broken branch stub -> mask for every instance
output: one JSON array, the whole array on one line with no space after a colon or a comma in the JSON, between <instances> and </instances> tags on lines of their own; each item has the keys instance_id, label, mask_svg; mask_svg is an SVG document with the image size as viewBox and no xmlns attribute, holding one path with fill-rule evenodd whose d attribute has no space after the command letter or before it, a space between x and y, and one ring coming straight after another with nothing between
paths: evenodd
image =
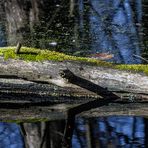
<instances>
[{"instance_id":1,"label":"broken branch stub","mask_svg":"<svg viewBox=\"0 0 148 148\"><path fill-rule=\"evenodd\" d=\"M22 46L20 42L18 42L16 48L15 53L18 54L20 53L20 50Z\"/></svg>"}]
</instances>

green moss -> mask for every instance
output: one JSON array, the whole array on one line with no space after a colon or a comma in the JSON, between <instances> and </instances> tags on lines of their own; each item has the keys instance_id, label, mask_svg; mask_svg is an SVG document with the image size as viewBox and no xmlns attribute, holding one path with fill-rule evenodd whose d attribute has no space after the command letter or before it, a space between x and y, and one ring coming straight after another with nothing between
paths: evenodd
<instances>
[{"instance_id":1,"label":"green moss","mask_svg":"<svg viewBox=\"0 0 148 148\"><path fill-rule=\"evenodd\" d=\"M2 47L4 48L0 48L0 56L4 56L5 61L6 60L10 58L16 59L20 59L28 61L43 61L47 60L60 61L78 61L86 63L95 65L104 66L115 68L123 70L128 70L136 72L143 72L148 75L148 65L144 65L140 64L136 65L137 64L129 65L124 64L119 65L115 65L115 64L90 58L83 57L79 57L67 55L66 54L53 51L37 49L37 48L22 47L20 53L21 54L15 54L15 48L17 47Z\"/></svg>"},{"instance_id":2,"label":"green moss","mask_svg":"<svg viewBox=\"0 0 148 148\"><path fill-rule=\"evenodd\" d=\"M21 54L15 54L15 47L3 47L5 48L0 48L0 55L3 55L5 60L10 59L8 58L18 59L22 59L28 61L43 61L47 60L58 61L67 61L71 60L74 61L78 61L90 63L97 65L110 66L113 64L102 61L89 58L81 57L79 57L67 55L66 54L53 51L46 50L42 50L34 48L22 47L20 53Z\"/></svg>"},{"instance_id":3,"label":"green moss","mask_svg":"<svg viewBox=\"0 0 148 148\"><path fill-rule=\"evenodd\" d=\"M148 65L139 64L125 65L127 64L122 64L120 65L115 65L115 68L123 70L128 70L136 72L144 72L147 76L148 74Z\"/></svg>"}]
</instances>

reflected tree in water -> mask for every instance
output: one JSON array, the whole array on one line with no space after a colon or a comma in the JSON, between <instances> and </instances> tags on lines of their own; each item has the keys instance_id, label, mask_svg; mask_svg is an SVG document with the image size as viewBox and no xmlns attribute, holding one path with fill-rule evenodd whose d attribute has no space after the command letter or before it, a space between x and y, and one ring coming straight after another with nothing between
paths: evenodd
<instances>
[{"instance_id":1,"label":"reflected tree in water","mask_svg":"<svg viewBox=\"0 0 148 148\"><path fill-rule=\"evenodd\" d=\"M69 44L65 44L69 38L71 30L70 27L72 23L72 19L69 19L69 0L62 0L64 1L56 0L16 0L12 1L6 0L7 1L2 0L4 1L0 1L0 4L4 11L1 15L2 19L4 17L3 23L5 24L6 32L7 45L16 45L18 41L27 46L44 48L48 48L52 50L52 48L50 45L51 42L57 42L62 46L67 49Z\"/></svg>"},{"instance_id":2,"label":"reflected tree in water","mask_svg":"<svg viewBox=\"0 0 148 148\"><path fill-rule=\"evenodd\" d=\"M33 123L22 123L21 125L21 129L24 140L25 146L27 148L57 148L61 147L62 140L64 129L65 121L60 121L60 120L58 121L43 122Z\"/></svg>"},{"instance_id":3,"label":"reflected tree in water","mask_svg":"<svg viewBox=\"0 0 148 148\"><path fill-rule=\"evenodd\" d=\"M144 141L148 141L147 140L144 134L144 125L143 118L141 117L101 117L99 118L90 119L92 120L87 119L78 119L77 118L75 131L73 137L73 147L77 147L84 148L82 147L95 148L99 147L102 148L121 147L144 147ZM83 124L79 121L81 121L83 120ZM84 140L79 141L80 138ZM83 134L79 134L82 133L83 131ZM89 124L89 129L88 127ZM77 129L77 134L76 132Z\"/></svg>"},{"instance_id":4,"label":"reflected tree in water","mask_svg":"<svg viewBox=\"0 0 148 148\"><path fill-rule=\"evenodd\" d=\"M76 22L78 22L79 30L79 37L81 41L79 46L83 46L83 48L88 49L89 49L89 51L94 53L99 52L105 52L114 54L114 56L113 61L117 63L140 63L140 60L133 57L133 54L140 55L141 49L141 42L142 34L141 36L142 26L141 22L142 20L142 1L140 0L131 1L129 0L115 0L117 1L111 0L92 0L88 1L82 0L78 0L78 8L79 16ZM77 34L76 37L74 38L77 38Z\"/></svg>"},{"instance_id":5,"label":"reflected tree in water","mask_svg":"<svg viewBox=\"0 0 148 148\"><path fill-rule=\"evenodd\" d=\"M147 119L143 119L142 117L118 117L112 116L110 117L104 117L87 119L81 118L77 118L75 124L74 132L72 140L72 148L95 148L100 147L100 148L123 147L147 147ZM62 140L65 121L51 121L53 122L21 123L20 127L15 124L5 123L1 123L0 126L1 136L0 143L3 148L8 148L14 145L19 148L24 147L25 143L25 147L40 148L40 147L45 148L57 148L61 147ZM21 126L21 134L19 129Z\"/></svg>"},{"instance_id":6,"label":"reflected tree in water","mask_svg":"<svg viewBox=\"0 0 148 148\"><path fill-rule=\"evenodd\" d=\"M78 1L70 0L62 0L64 1L57 0L53 0L49 1L45 0L19 0L9 1L7 0L0 3L4 11L1 15L2 19L5 15L5 20L3 20L6 32L6 36L8 45L15 45L19 41L28 46L38 47L43 48L47 48L51 50L58 50L67 52L71 52L76 55L83 55L87 56L91 53L97 53L95 52L103 53L114 54L114 58L110 59L116 63L138 63L142 62L138 59L133 57L133 54L139 55L141 54L142 42L142 0L76 0ZM53 42L57 42L56 47L51 46Z\"/></svg>"}]
</instances>

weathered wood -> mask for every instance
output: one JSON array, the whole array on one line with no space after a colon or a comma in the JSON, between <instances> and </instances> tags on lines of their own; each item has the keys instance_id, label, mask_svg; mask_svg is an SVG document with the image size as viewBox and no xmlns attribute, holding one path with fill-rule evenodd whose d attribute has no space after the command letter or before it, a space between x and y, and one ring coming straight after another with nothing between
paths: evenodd
<instances>
[{"instance_id":1,"label":"weathered wood","mask_svg":"<svg viewBox=\"0 0 148 148\"><path fill-rule=\"evenodd\" d=\"M135 73L108 68L96 66L89 64L84 63L67 61L61 62L48 61L40 62L28 62L21 60L16 60L10 59L6 61L1 57L0 58L0 110L2 114L0 120L11 120L32 118L46 118L50 120L61 119L67 118L67 110L81 104L87 103L94 100L101 102L102 97L109 99L106 106L97 108L97 106L91 106L90 111L88 109L83 111L88 111L85 113L79 112L81 116L86 116L127 115L141 115L146 116L148 112L147 108L148 106L148 76L141 73ZM69 79L66 75L68 73L64 73L64 76L61 76L61 72L65 72L67 69L73 74L75 75L74 80ZM110 93L104 93L103 94L104 90L110 91L113 95ZM115 96L118 96L116 100L114 100ZM130 108L134 106L134 110ZM110 106L111 102L114 104ZM62 105L62 107L58 106Z\"/></svg>"},{"instance_id":2,"label":"weathered wood","mask_svg":"<svg viewBox=\"0 0 148 148\"><path fill-rule=\"evenodd\" d=\"M5 62L3 58L0 58L0 75L4 76L9 76L10 79L11 75L16 76L20 78L24 78L28 80L35 81L44 82L56 85L65 88L67 87L72 88L79 88L79 87L68 82L60 76L60 71L63 70L68 69L76 75L85 79L93 83L109 90L116 91L132 92L137 94L138 93L148 94L148 77L141 73L132 73L127 71L123 71L115 69L108 68L96 66L87 65L86 63L74 62L67 61L61 62L46 61L44 62L28 62L21 60L13 60L11 59Z\"/></svg>"},{"instance_id":3,"label":"weathered wood","mask_svg":"<svg viewBox=\"0 0 148 148\"><path fill-rule=\"evenodd\" d=\"M47 101L52 102L57 102L61 103L68 99L68 102L74 100L73 97L78 99L74 102L83 103L88 100L100 98L99 92L98 94L96 89L101 89L100 87L106 88L107 90L112 91L117 94L120 98L118 101L132 102L130 101L138 102L146 102L148 98L148 88L147 81L148 77L141 74L135 74L117 70L111 69L107 74L107 68L98 67L85 65L83 64L79 64L73 63L73 67L71 62L65 62L67 63L61 62L62 63L56 62L46 62L42 63L32 62L29 63L24 61L8 60L10 61L1 61L0 66L0 71L1 101L5 97L5 102L13 100L25 102L27 101L32 102L41 102ZM85 79L84 83L87 82L87 87L94 82L95 87L91 89L95 90L95 92L89 91L85 89L78 86L70 83L66 80L61 77L60 74L62 69L66 69L64 68L67 67ZM114 97L106 93L103 95L108 96L111 98ZM82 70L78 70L81 65ZM90 72L92 76L87 76ZM90 78L96 76L96 79ZM87 71L86 67L88 67L89 71ZM54 84L60 85L61 86L52 85ZM49 100L50 97L55 98ZM112 74L113 71L116 74ZM85 72L83 69L85 67ZM92 67L92 72L90 69ZM98 70L101 69L103 70ZM103 74L104 71L104 76ZM122 75L123 72L123 77Z\"/></svg>"},{"instance_id":4,"label":"weathered wood","mask_svg":"<svg viewBox=\"0 0 148 148\"><path fill-rule=\"evenodd\" d=\"M7 108L6 109L1 106L0 109L0 121L18 121L31 122L32 120L35 121L39 120L40 121L44 121L49 120L49 121L65 119L67 118L67 109L72 107L75 105L71 105L59 104L61 105L45 106L34 106L26 107L24 106L20 108L15 109ZM83 117L88 118L93 117L112 116L142 116L147 118L148 112L148 104L146 103L132 103L128 104L116 103L111 103L108 105L93 109L90 109L90 110L77 115L77 117Z\"/></svg>"}]
</instances>

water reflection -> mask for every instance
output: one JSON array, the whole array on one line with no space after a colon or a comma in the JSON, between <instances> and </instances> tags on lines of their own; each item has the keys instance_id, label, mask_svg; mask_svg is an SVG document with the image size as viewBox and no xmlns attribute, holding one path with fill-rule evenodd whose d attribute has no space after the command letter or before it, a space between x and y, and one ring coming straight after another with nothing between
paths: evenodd
<instances>
[{"instance_id":1,"label":"water reflection","mask_svg":"<svg viewBox=\"0 0 148 148\"><path fill-rule=\"evenodd\" d=\"M34 7L40 4L36 0L33 6L27 4L28 8L25 4L20 7L24 9L17 9L19 15L19 10L24 14L20 15L20 19L24 20L23 16L25 17L25 22L20 25L15 10L11 5L15 5L7 0L4 6L8 8L3 8L8 14L4 16L4 11L0 15L0 21L3 21L0 25L0 46L15 45L17 41L16 39L22 39L25 45L43 48L47 48L50 50L57 50L71 53L77 55L81 55L80 53L85 53L82 55L98 52L102 53L107 52L111 53L115 55L113 61L117 63L140 63L141 61L133 57L133 54L140 55L141 53L142 26L147 26L147 19L142 25L142 17L143 11L142 7L142 0L137 0L133 1L127 0L98 0L78 0L76 4L75 3L76 9L71 5L70 15L66 15L69 13L69 5L65 5L64 1L53 0L48 3L46 0L46 5L41 4L41 7ZM147 128L148 124L147 120L141 117L118 117L115 116L111 117L94 118L89 120L88 119L78 118L75 124L75 128L72 141L73 148L100 147L104 148L109 147L127 147L125 148L147 147L148 136ZM20 148L24 147L24 140L20 132L20 128L17 124L4 123L0 123L0 147L5 148ZM62 124L61 129L57 133L61 139L64 127ZM48 127L54 127L50 124L42 124L47 128L46 130L51 132ZM41 124L33 124L35 128L41 127ZM40 19L37 14L41 11L43 15ZM147 28L143 30L147 33ZM4 20L2 16L7 17ZM24 13L26 9L28 13ZM35 13L31 12L35 9ZM146 1L143 2L146 6ZM50 144L53 143L50 139ZM8 11L12 9L15 11ZM0 8L2 6L0 2ZM145 14L147 11L145 8ZM28 15L32 14L32 17ZM28 21L32 19L32 22ZM19 8L19 5L16 6ZM47 135L49 141L49 137Z\"/></svg>"},{"instance_id":2,"label":"water reflection","mask_svg":"<svg viewBox=\"0 0 148 148\"><path fill-rule=\"evenodd\" d=\"M22 148L24 147L23 140L21 135L19 126L17 124L13 123L6 123L0 122L0 147L3 148Z\"/></svg>"},{"instance_id":3,"label":"water reflection","mask_svg":"<svg viewBox=\"0 0 148 148\"><path fill-rule=\"evenodd\" d=\"M146 148L147 144L148 137L147 128L147 120L141 117L125 116L109 116L111 117L90 118L92 119L77 118L75 122L75 127L72 140L72 148L109 148L113 147L134 148ZM64 120L62 121L57 121L37 123L23 123L26 131L26 137L20 130L20 126L13 123L0 123L0 144L2 148L23 148L25 144L24 143L30 144L30 147L38 148L43 139L42 138L44 137L44 142L46 143L45 148L56 148L60 147L64 129ZM42 134L46 134L45 138ZM27 137L31 137L27 141ZM39 141L31 141L34 139ZM46 132L44 133L45 128Z\"/></svg>"},{"instance_id":4,"label":"water reflection","mask_svg":"<svg viewBox=\"0 0 148 148\"><path fill-rule=\"evenodd\" d=\"M79 30L81 36L82 36L81 40L84 40L82 44L79 46L83 46L83 48L90 48L91 51L95 53L96 52L107 52L111 53L115 55L113 59L111 60L117 63L140 63L140 60L133 57L133 53L139 55L140 53L141 47L140 42L140 32L142 17L142 1L139 0L133 3L127 0L123 1L117 0L118 1L110 0L99 0L99 4L97 0L86 1L88 2L84 4L83 0L78 0L79 6L79 22L78 26L80 26ZM86 17L81 17L86 15L88 21L86 21ZM86 31L86 26L90 26L88 27ZM86 5L87 3L87 7L86 9ZM84 41L87 40L87 42ZM137 11L132 11L135 10ZM135 25L138 24L140 25Z\"/></svg>"},{"instance_id":5,"label":"water reflection","mask_svg":"<svg viewBox=\"0 0 148 148\"><path fill-rule=\"evenodd\" d=\"M141 63L140 59L134 57L133 54L140 55L143 47L143 39L146 38L143 34L143 30L147 33L147 29L143 28L147 25L147 20L143 17L147 12L146 7L147 3L146 1L138 0L133 1L127 0L98 0L87 0L70 1L70 6L66 1L54 0L48 2L44 1L40 2L39 1L35 1L31 3L28 1L22 5L18 2L14 3L6 1L4 6L3 2L0 3L0 7L2 7L3 12L0 12L0 23L2 22L3 29L0 25L0 33L3 32L0 36L0 46L5 46L1 43L5 36L5 45L15 45L19 41L23 43L24 45L33 47L46 48L50 50L56 50L69 53L76 55L80 55L89 56L90 53L95 53L97 52L102 53L107 52L116 55L110 60L116 63ZM53 48L53 45L50 43L56 43L56 48ZM19 14L20 22L18 20L18 16ZM18 8L16 12L15 8ZM145 21L143 24L143 20Z\"/></svg>"},{"instance_id":6,"label":"water reflection","mask_svg":"<svg viewBox=\"0 0 148 148\"><path fill-rule=\"evenodd\" d=\"M145 138L145 130L144 121L142 117L125 117L117 116L114 116L110 117L105 117L97 118L89 120L85 119L77 119L76 121L76 125L73 137L73 148L78 147L82 148L91 147L98 147L102 148L113 147L124 147L128 148L145 147L144 145Z\"/></svg>"}]
</instances>

